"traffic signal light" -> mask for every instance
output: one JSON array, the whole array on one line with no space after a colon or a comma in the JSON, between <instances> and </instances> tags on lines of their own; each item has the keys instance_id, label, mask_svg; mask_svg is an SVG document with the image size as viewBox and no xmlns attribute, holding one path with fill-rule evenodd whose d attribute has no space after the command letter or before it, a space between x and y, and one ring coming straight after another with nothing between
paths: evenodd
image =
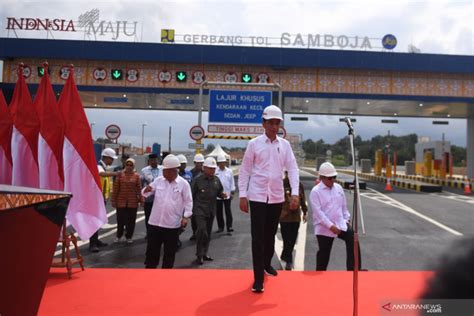
<instances>
[{"instance_id":1,"label":"traffic signal light","mask_svg":"<svg viewBox=\"0 0 474 316\"><path fill-rule=\"evenodd\" d=\"M123 73L122 69L113 69L112 68L111 73L112 80L123 80Z\"/></svg>"},{"instance_id":2,"label":"traffic signal light","mask_svg":"<svg viewBox=\"0 0 474 316\"><path fill-rule=\"evenodd\" d=\"M38 66L37 69L38 77L43 77L45 73L45 67L42 66ZM48 74L50 73L49 71L49 67L48 70Z\"/></svg>"},{"instance_id":3,"label":"traffic signal light","mask_svg":"<svg viewBox=\"0 0 474 316\"><path fill-rule=\"evenodd\" d=\"M177 71L176 74L176 81L179 82L186 82L187 78L187 73L184 71Z\"/></svg>"},{"instance_id":4,"label":"traffic signal light","mask_svg":"<svg viewBox=\"0 0 474 316\"><path fill-rule=\"evenodd\" d=\"M241 82L245 83L249 83L252 82L252 74L248 73L242 73L241 80Z\"/></svg>"}]
</instances>

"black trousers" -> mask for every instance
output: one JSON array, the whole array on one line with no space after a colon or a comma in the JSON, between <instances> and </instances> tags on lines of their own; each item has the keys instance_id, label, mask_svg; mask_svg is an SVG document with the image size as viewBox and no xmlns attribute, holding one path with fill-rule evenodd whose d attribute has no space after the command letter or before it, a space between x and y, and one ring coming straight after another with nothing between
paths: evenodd
<instances>
[{"instance_id":1,"label":"black trousers","mask_svg":"<svg viewBox=\"0 0 474 316\"><path fill-rule=\"evenodd\" d=\"M211 238L212 227L214 219L214 214L208 217L197 215L196 217L195 215L197 227L196 234L196 255L199 257L206 256L208 253L209 246Z\"/></svg>"},{"instance_id":2,"label":"black trousers","mask_svg":"<svg viewBox=\"0 0 474 316\"><path fill-rule=\"evenodd\" d=\"M281 255L281 259L289 263L293 263L293 251L297 240L299 227L301 222L280 222L281 232L283 240L283 249Z\"/></svg>"},{"instance_id":3,"label":"black trousers","mask_svg":"<svg viewBox=\"0 0 474 316\"><path fill-rule=\"evenodd\" d=\"M160 258L161 248L163 244L164 250L163 260L162 267L164 269L169 269L173 268L174 263L175 259L175 255L177 250L177 242L180 228L172 228L174 229L159 227L160 226L149 225L148 236L147 240L146 257L145 264L146 268L152 269L157 268Z\"/></svg>"},{"instance_id":4,"label":"black trousers","mask_svg":"<svg viewBox=\"0 0 474 316\"><path fill-rule=\"evenodd\" d=\"M120 238L122 237L125 229L125 235L126 239L130 239L133 237L135 226L137 214L137 208L117 208L117 237Z\"/></svg>"},{"instance_id":5,"label":"black trousers","mask_svg":"<svg viewBox=\"0 0 474 316\"><path fill-rule=\"evenodd\" d=\"M99 238L99 232L100 228L90 237L89 242L89 248L96 246L98 246ZM105 206L107 202L104 198L104 204Z\"/></svg>"},{"instance_id":6,"label":"black trousers","mask_svg":"<svg viewBox=\"0 0 474 316\"><path fill-rule=\"evenodd\" d=\"M264 276L264 268L270 266L274 251L275 236L278 226L281 211L283 203L272 204L250 201L251 228L252 244L252 252L254 276L255 281L259 281L263 282Z\"/></svg>"},{"instance_id":7,"label":"black trousers","mask_svg":"<svg viewBox=\"0 0 474 316\"><path fill-rule=\"evenodd\" d=\"M231 199L226 199L222 200L216 200L216 218L219 230L220 229L224 229L224 225L226 226L227 230L231 228L233 223L233 218L231 210ZM223 211L225 208L225 215L226 219L224 224L224 220Z\"/></svg>"},{"instance_id":8,"label":"black trousers","mask_svg":"<svg viewBox=\"0 0 474 316\"><path fill-rule=\"evenodd\" d=\"M197 226L196 220L196 216L193 215L191 218L191 226L193 234L194 235L196 234Z\"/></svg>"},{"instance_id":9,"label":"black trousers","mask_svg":"<svg viewBox=\"0 0 474 316\"><path fill-rule=\"evenodd\" d=\"M328 262L329 264L330 255L334 239L334 237L330 237L322 235L316 235L317 237L319 248L316 259L316 271L323 271L327 270ZM345 241L346 248L346 267L348 271L354 270L354 232L351 227L346 232L342 231L337 237ZM361 257L360 246L358 247L359 261L359 270L361 267Z\"/></svg>"},{"instance_id":10,"label":"black trousers","mask_svg":"<svg viewBox=\"0 0 474 316\"><path fill-rule=\"evenodd\" d=\"M149 220L153 205L153 202L146 202L145 201L144 206L145 222L147 235L148 237L148 230L149 226L148 221Z\"/></svg>"}]
</instances>

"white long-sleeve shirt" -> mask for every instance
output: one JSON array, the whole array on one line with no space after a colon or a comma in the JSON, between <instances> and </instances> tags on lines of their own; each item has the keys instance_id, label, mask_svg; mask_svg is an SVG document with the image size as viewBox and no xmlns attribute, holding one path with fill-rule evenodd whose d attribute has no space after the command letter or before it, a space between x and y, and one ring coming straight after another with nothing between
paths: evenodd
<instances>
[{"instance_id":1,"label":"white long-sleeve shirt","mask_svg":"<svg viewBox=\"0 0 474 316\"><path fill-rule=\"evenodd\" d=\"M310 201L312 209L314 231L315 235L322 235L330 237L336 237L337 235L333 233L330 229L331 226L336 226L339 230L346 231L348 227L347 224L350 218L350 214L347 208L347 203L343 188L336 182L331 189L322 182L321 182L313 188L310 194Z\"/></svg>"},{"instance_id":2,"label":"white long-sleeve shirt","mask_svg":"<svg viewBox=\"0 0 474 316\"><path fill-rule=\"evenodd\" d=\"M153 191L144 193L145 187L142 191L142 195L145 197L154 194L154 202L148 224L166 228L179 228L181 225L181 220L183 216L189 218L192 214L193 203L191 189L189 184L186 180L179 176L171 182L167 180L162 176L157 177L150 185Z\"/></svg>"},{"instance_id":3,"label":"white long-sleeve shirt","mask_svg":"<svg viewBox=\"0 0 474 316\"><path fill-rule=\"evenodd\" d=\"M223 171L219 168L217 168L215 174L220 180L224 189L223 192L226 193L227 197L226 199L230 199L231 195L231 191L232 192L236 190L234 177L233 174L232 170L229 168L225 167ZM217 199L222 199L218 197Z\"/></svg>"},{"instance_id":4,"label":"white long-sleeve shirt","mask_svg":"<svg viewBox=\"0 0 474 316\"><path fill-rule=\"evenodd\" d=\"M264 134L255 138L248 143L239 172L239 177L238 184L240 197L244 197L251 201L274 204L284 202L283 175L283 169L287 169L292 190L291 195L299 196L299 173L297 163L291 147L288 141L277 136L273 142Z\"/></svg>"}]
</instances>

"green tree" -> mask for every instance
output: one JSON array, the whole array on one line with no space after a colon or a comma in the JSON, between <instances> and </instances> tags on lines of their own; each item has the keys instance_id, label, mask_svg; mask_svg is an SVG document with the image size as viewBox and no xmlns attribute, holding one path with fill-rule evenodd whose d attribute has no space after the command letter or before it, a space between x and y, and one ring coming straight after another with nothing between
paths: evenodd
<instances>
[{"instance_id":1,"label":"green tree","mask_svg":"<svg viewBox=\"0 0 474 316\"><path fill-rule=\"evenodd\" d=\"M465 166L466 160L466 149L467 148L454 145L452 145L451 148L451 153L453 158L453 162L454 166L458 166L460 167Z\"/></svg>"}]
</instances>

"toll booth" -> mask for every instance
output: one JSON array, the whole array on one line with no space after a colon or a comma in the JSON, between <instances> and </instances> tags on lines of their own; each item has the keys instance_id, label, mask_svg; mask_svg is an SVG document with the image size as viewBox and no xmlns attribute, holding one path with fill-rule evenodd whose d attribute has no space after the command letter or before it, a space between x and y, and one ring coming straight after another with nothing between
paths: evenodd
<instances>
[{"instance_id":1,"label":"toll booth","mask_svg":"<svg viewBox=\"0 0 474 316\"><path fill-rule=\"evenodd\" d=\"M426 142L419 142L415 145L416 161L416 174L422 175L428 177L446 178L446 174L449 174L451 166L451 145L449 141L428 141Z\"/></svg>"}]
</instances>

